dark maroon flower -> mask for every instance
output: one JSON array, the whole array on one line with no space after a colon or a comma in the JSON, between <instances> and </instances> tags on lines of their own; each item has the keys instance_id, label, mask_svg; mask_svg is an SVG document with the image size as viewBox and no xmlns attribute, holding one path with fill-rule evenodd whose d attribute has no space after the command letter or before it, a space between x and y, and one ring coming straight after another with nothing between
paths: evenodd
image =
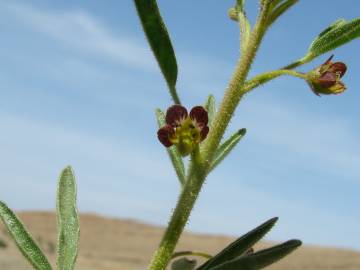
<instances>
[{"instance_id":1,"label":"dark maroon flower","mask_svg":"<svg viewBox=\"0 0 360 270\"><path fill-rule=\"evenodd\" d=\"M158 138L165 147L169 147L175 145L179 151L181 155L185 156L191 153L197 145L201 142L206 138L209 131L208 122L208 114L206 110L201 106L193 107L189 114L184 106L178 105L173 105L167 110L166 117L166 125L162 127L158 130Z\"/></svg>"},{"instance_id":2,"label":"dark maroon flower","mask_svg":"<svg viewBox=\"0 0 360 270\"><path fill-rule=\"evenodd\" d=\"M345 64L341 62L332 63L333 54L327 61L312 71L308 73L308 82L311 88L316 95L325 94L339 94L345 91L346 88L342 81L340 80L346 72L347 68Z\"/></svg>"}]
</instances>

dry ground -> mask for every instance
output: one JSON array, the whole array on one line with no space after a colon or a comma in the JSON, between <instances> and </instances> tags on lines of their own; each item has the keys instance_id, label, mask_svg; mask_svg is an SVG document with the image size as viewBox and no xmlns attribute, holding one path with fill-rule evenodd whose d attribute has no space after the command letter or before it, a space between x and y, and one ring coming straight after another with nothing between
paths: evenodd
<instances>
[{"instance_id":1,"label":"dry ground","mask_svg":"<svg viewBox=\"0 0 360 270\"><path fill-rule=\"evenodd\" d=\"M146 265L162 234L161 228L143 224L134 221L104 218L94 215L85 214L81 216L81 237L80 250L76 270L129 270L146 269ZM360 253L347 250L304 246L278 264L267 269L271 270L360 270ZM53 263L55 258L56 228L55 217L53 213L39 212L27 212L18 214L28 229L40 244L42 248L48 255ZM214 253L232 241L231 237L208 235L184 234L178 246L178 250L199 250ZM19 253L9 238L1 223L0 228L0 239L5 241L8 246L0 249L0 270L30 270L31 268Z\"/></svg>"}]
</instances>

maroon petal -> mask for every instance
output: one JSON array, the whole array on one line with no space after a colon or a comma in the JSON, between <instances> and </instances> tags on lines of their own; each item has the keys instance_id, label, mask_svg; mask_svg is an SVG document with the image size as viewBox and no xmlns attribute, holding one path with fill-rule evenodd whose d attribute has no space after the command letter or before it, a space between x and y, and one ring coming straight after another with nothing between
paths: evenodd
<instances>
[{"instance_id":1,"label":"maroon petal","mask_svg":"<svg viewBox=\"0 0 360 270\"><path fill-rule=\"evenodd\" d=\"M174 135L174 130L172 126L171 125L167 125L159 129L157 133L159 141L166 147L169 147L174 144L172 143L169 138L173 133Z\"/></svg>"},{"instance_id":2,"label":"maroon petal","mask_svg":"<svg viewBox=\"0 0 360 270\"><path fill-rule=\"evenodd\" d=\"M204 127L208 124L208 114L206 110L201 106L194 106L190 112L190 118L196 121L199 125L199 126Z\"/></svg>"},{"instance_id":3,"label":"maroon petal","mask_svg":"<svg viewBox=\"0 0 360 270\"><path fill-rule=\"evenodd\" d=\"M180 105L173 105L167 110L166 117L166 123L170 125L175 126L183 119L185 119L188 115L187 109Z\"/></svg>"},{"instance_id":4,"label":"maroon petal","mask_svg":"<svg viewBox=\"0 0 360 270\"><path fill-rule=\"evenodd\" d=\"M346 65L344 63L340 62L335 62L335 63L331 65L330 69L331 71L337 73L337 71L340 75L341 78L345 73L347 69Z\"/></svg>"},{"instance_id":5,"label":"maroon petal","mask_svg":"<svg viewBox=\"0 0 360 270\"><path fill-rule=\"evenodd\" d=\"M333 86L336 82L336 74L332 72L326 72L319 78L318 79L318 83L323 87L329 87Z\"/></svg>"},{"instance_id":6,"label":"maroon petal","mask_svg":"<svg viewBox=\"0 0 360 270\"><path fill-rule=\"evenodd\" d=\"M201 140L202 141L206 138L209 132L209 128L208 126L204 126L201 130L200 132Z\"/></svg>"}]
</instances>

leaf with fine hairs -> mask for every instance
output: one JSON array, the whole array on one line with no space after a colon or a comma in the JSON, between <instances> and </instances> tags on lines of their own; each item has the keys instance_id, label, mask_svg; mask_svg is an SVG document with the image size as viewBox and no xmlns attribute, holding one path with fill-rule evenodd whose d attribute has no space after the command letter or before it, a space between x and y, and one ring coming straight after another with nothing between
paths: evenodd
<instances>
[{"instance_id":1,"label":"leaf with fine hairs","mask_svg":"<svg viewBox=\"0 0 360 270\"><path fill-rule=\"evenodd\" d=\"M11 236L15 242L18 248L23 255L36 270L52 270L51 266L46 257L30 235L27 231L24 226L21 222L6 204L0 201L0 217L5 225Z\"/></svg>"},{"instance_id":2,"label":"leaf with fine hairs","mask_svg":"<svg viewBox=\"0 0 360 270\"><path fill-rule=\"evenodd\" d=\"M331 25L319 34L315 39L310 46L308 50L308 57L314 58L329 51L333 50L355 39L360 37L360 18L358 18L348 21L341 19L336 21Z\"/></svg>"},{"instance_id":3,"label":"leaf with fine hairs","mask_svg":"<svg viewBox=\"0 0 360 270\"><path fill-rule=\"evenodd\" d=\"M235 133L224 142L220 145L216 152L213 160L210 166L209 171L209 172L212 170L223 161L228 154L232 151L239 142L245 135L246 133L246 129L242 128Z\"/></svg>"},{"instance_id":4,"label":"leaf with fine hairs","mask_svg":"<svg viewBox=\"0 0 360 270\"><path fill-rule=\"evenodd\" d=\"M268 19L268 26L269 26L275 22L281 15L287 11L299 1L300 0L287 0L283 2L278 3L280 4L276 6L275 6L271 12Z\"/></svg>"},{"instance_id":5,"label":"leaf with fine hairs","mask_svg":"<svg viewBox=\"0 0 360 270\"><path fill-rule=\"evenodd\" d=\"M146 36L152 50L156 58L162 72L168 85L171 94L174 100L174 102L179 104L180 102L176 92L176 84L178 71L176 58L174 50L166 27L161 16L156 0L134 0L135 5L139 16Z\"/></svg>"},{"instance_id":6,"label":"leaf with fine hairs","mask_svg":"<svg viewBox=\"0 0 360 270\"><path fill-rule=\"evenodd\" d=\"M61 173L58 184L57 197L57 213L58 235L57 265L58 270L70 270L74 269L78 251L79 237L80 232L78 212L76 206L76 184L74 175L71 167L67 166Z\"/></svg>"}]
</instances>

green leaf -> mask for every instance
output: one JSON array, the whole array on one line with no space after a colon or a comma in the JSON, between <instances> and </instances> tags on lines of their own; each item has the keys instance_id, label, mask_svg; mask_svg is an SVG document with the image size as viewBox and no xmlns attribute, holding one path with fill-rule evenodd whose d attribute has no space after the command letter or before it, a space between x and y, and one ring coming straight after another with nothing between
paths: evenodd
<instances>
[{"instance_id":1,"label":"green leaf","mask_svg":"<svg viewBox=\"0 0 360 270\"><path fill-rule=\"evenodd\" d=\"M156 0L134 0L135 5L143 27L144 31L149 43L167 83L174 102L180 104L180 100L176 92L176 85L178 69L177 68L177 63L174 50L167 30L160 13Z\"/></svg>"},{"instance_id":2,"label":"green leaf","mask_svg":"<svg viewBox=\"0 0 360 270\"><path fill-rule=\"evenodd\" d=\"M171 266L171 269L174 270L194 270L196 266L197 262L195 259L189 259L185 257L174 261Z\"/></svg>"},{"instance_id":3,"label":"green leaf","mask_svg":"<svg viewBox=\"0 0 360 270\"><path fill-rule=\"evenodd\" d=\"M79 237L80 230L79 227L79 219L76 206L76 184L74 175L71 167L69 166L63 170L59 178L57 193L57 213L58 235L57 270L70 270L74 269L78 251Z\"/></svg>"},{"instance_id":4,"label":"green leaf","mask_svg":"<svg viewBox=\"0 0 360 270\"><path fill-rule=\"evenodd\" d=\"M210 166L210 167L209 171L213 170L216 166L220 164L221 161L231 152L246 133L246 129L244 128L239 130L229 138L223 143L220 145L215 154L215 156Z\"/></svg>"},{"instance_id":5,"label":"green leaf","mask_svg":"<svg viewBox=\"0 0 360 270\"><path fill-rule=\"evenodd\" d=\"M185 169L182 157L179 152L175 146L167 147L167 151L170 159L177 175L181 185L183 186L184 185L186 180L185 175ZM160 109L156 109L156 116L159 127L163 127L166 123L165 119L165 115Z\"/></svg>"},{"instance_id":6,"label":"green leaf","mask_svg":"<svg viewBox=\"0 0 360 270\"><path fill-rule=\"evenodd\" d=\"M268 21L268 26L270 26L272 24L284 13L299 1L300 0L288 0L281 3L272 10L269 16Z\"/></svg>"},{"instance_id":7,"label":"green leaf","mask_svg":"<svg viewBox=\"0 0 360 270\"><path fill-rule=\"evenodd\" d=\"M291 253L292 252L300 246L301 246L302 242L299 240L290 240L286 242L267 249L261 250L253 254L247 256L249 257L256 262L256 266L260 269L268 266L280 260Z\"/></svg>"},{"instance_id":8,"label":"green leaf","mask_svg":"<svg viewBox=\"0 0 360 270\"><path fill-rule=\"evenodd\" d=\"M321 32L318 36L318 38L322 36L328 32L336 28L337 27L341 26L345 24L346 24L346 20L342 18L340 19L339 19L334 22L327 28Z\"/></svg>"},{"instance_id":9,"label":"green leaf","mask_svg":"<svg viewBox=\"0 0 360 270\"><path fill-rule=\"evenodd\" d=\"M21 222L12 211L8 208L6 204L0 201L0 217L4 223L19 249L24 256L36 270L52 270L51 266L47 259L41 250L37 245L30 235L26 230L24 226Z\"/></svg>"},{"instance_id":10,"label":"green leaf","mask_svg":"<svg viewBox=\"0 0 360 270\"><path fill-rule=\"evenodd\" d=\"M210 269L213 270L234 270L238 269L245 270L256 270L261 269L270 265L278 261L283 258L289 254L301 245L301 241L297 240L291 240L282 244L266 249L260 251L253 254L238 257L232 260L227 261Z\"/></svg>"},{"instance_id":11,"label":"green leaf","mask_svg":"<svg viewBox=\"0 0 360 270\"><path fill-rule=\"evenodd\" d=\"M331 25L319 34L317 38L312 42L308 51L308 55L309 55L313 58L332 50L349 42L355 39L360 37L360 18L357 18L347 22L343 19L338 20Z\"/></svg>"},{"instance_id":12,"label":"green leaf","mask_svg":"<svg viewBox=\"0 0 360 270\"><path fill-rule=\"evenodd\" d=\"M209 95L207 99L204 107L208 113L209 124L208 125L210 129L213 123L214 117L216 113L216 104L215 97L213 95Z\"/></svg>"},{"instance_id":13,"label":"green leaf","mask_svg":"<svg viewBox=\"0 0 360 270\"><path fill-rule=\"evenodd\" d=\"M278 219L279 218L275 217L262 224L246 234L239 238L224 249L219 253L199 267L197 270L208 270L212 269L217 266L235 258L242 255L252 247L256 243L265 236L265 234L269 232L273 226L274 226Z\"/></svg>"}]
</instances>

